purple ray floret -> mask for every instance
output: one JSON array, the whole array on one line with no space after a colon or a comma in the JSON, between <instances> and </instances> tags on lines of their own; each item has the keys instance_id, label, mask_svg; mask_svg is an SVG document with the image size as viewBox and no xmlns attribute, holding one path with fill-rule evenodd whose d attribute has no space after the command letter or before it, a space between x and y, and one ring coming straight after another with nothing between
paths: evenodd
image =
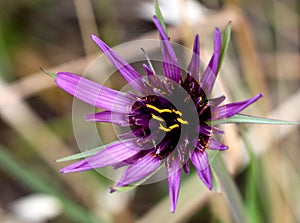
<instances>
[{"instance_id":1,"label":"purple ray floret","mask_svg":"<svg viewBox=\"0 0 300 223\"><path fill-rule=\"evenodd\" d=\"M211 111L213 114L212 118L213 120L217 120L221 119L228 118L238 113L255 102L260 98L263 96L261 94L257 94L256 96L247 100L240 102L233 103L217 107L213 108Z\"/></svg>"},{"instance_id":2,"label":"purple ray floret","mask_svg":"<svg viewBox=\"0 0 300 223\"><path fill-rule=\"evenodd\" d=\"M122 126L129 126L128 118L125 117L127 116L123 113L119 113L108 111L103 111L93 114L86 114L85 117L86 121L104 122L106 122L116 124Z\"/></svg>"},{"instance_id":3,"label":"purple ray floret","mask_svg":"<svg viewBox=\"0 0 300 223\"><path fill-rule=\"evenodd\" d=\"M217 136L225 133L217 127L210 124L216 121L226 119L237 114L258 100L263 95L259 94L249 99L244 101L221 105L225 99L225 96L210 98L211 92L215 83L220 64L219 62L222 44L220 31L216 28L214 34L214 52L207 66L202 75L200 73L200 44L199 35L195 36L191 59L186 72L180 69L175 52L163 27L160 20L154 16L153 20L158 30L161 42L163 77L156 74L150 62L149 68L145 63L143 67L147 78L143 78L136 70L101 40L93 34L92 38L99 47L128 83L135 89L138 93L126 93L114 90L75 74L60 71L55 77L58 86L80 100L104 110L93 114L85 114L86 121L111 123L123 127L127 127L127 131L119 136L119 140L108 145L97 153L63 168L60 172L65 173L82 171L111 166L116 169L126 167L118 182L112 187L111 191L129 187L139 184L156 172L159 168L164 166L169 186L170 208L171 212L175 213L180 187L181 167L186 174L190 174L190 168L194 167L200 179L208 189L212 189L212 176L208 150L214 150L221 151L229 148L217 140Z\"/></svg>"},{"instance_id":4,"label":"purple ray floret","mask_svg":"<svg viewBox=\"0 0 300 223\"><path fill-rule=\"evenodd\" d=\"M129 166L122 176L120 180L116 184L116 186L120 187L121 186L126 186L139 181L146 177L153 172L159 167L161 163L161 159L158 158L160 157L156 157L154 153L151 153L147 154L141 158L137 159L136 161L129 165Z\"/></svg>"},{"instance_id":5,"label":"purple ray floret","mask_svg":"<svg viewBox=\"0 0 300 223\"><path fill-rule=\"evenodd\" d=\"M203 183L209 188L207 189L212 189L212 185L211 174L210 170L208 157L207 152L203 151L205 152L196 149L193 153L191 157L190 157L192 162L195 167L198 174Z\"/></svg>"},{"instance_id":6,"label":"purple ray floret","mask_svg":"<svg viewBox=\"0 0 300 223\"><path fill-rule=\"evenodd\" d=\"M180 170L181 166L180 165L180 161L176 159L172 160L171 160L167 158L166 162L166 166L168 181L169 187L170 205L170 209L172 213L174 213L176 209L176 206L178 198L180 186Z\"/></svg>"},{"instance_id":7,"label":"purple ray floret","mask_svg":"<svg viewBox=\"0 0 300 223\"><path fill-rule=\"evenodd\" d=\"M138 154L140 149L136 144L134 140L128 140L126 141L113 143L113 144L107 147L99 152L95 155L75 163L62 169L61 172L64 173L83 171L112 165L123 162L126 162L127 159Z\"/></svg>"},{"instance_id":8,"label":"purple ray floret","mask_svg":"<svg viewBox=\"0 0 300 223\"><path fill-rule=\"evenodd\" d=\"M159 21L156 16L153 16L153 20L160 34L161 39L162 43L163 66L163 68L165 76L177 82L179 82L180 78L181 78L180 71L176 55L173 49L168 37Z\"/></svg>"},{"instance_id":9,"label":"purple ray floret","mask_svg":"<svg viewBox=\"0 0 300 223\"><path fill-rule=\"evenodd\" d=\"M112 63L118 70L122 75L127 82L135 89L140 92L144 91L143 90L143 86L140 82L140 74L130 65L109 47L100 39L97 36L93 35L91 37L103 52L110 60Z\"/></svg>"},{"instance_id":10,"label":"purple ray floret","mask_svg":"<svg viewBox=\"0 0 300 223\"><path fill-rule=\"evenodd\" d=\"M187 71L191 73L191 75L195 80L199 80L200 66L200 44L199 35L196 35L194 40L194 44L192 57L189 65L187 69Z\"/></svg>"},{"instance_id":11,"label":"purple ray floret","mask_svg":"<svg viewBox=\"0 0 300 223\"><path fill-rule=\"evenodd\" d=\"M208 95L210 94L214 84L217 76L217 72L220 54L221 48L221 35L219 29L216 28L215 30L214 41L214 52L208 65L200 81L201 84L203 89L206 93Z\"/></svg>"},{"instance_id":12,"label":"purple ray floret","mask_svg":"<svg viewBox=\"0 0 300 223\"><path fill-rule=\"evenodd\" d=\"M94 82L74 74L66 72L58 72L56 79L56 84L70 94L79 99L93 106L101 108L112 111L123 113L127 113L126 108L131 105L132 101L131 97L123 93L106 87L98 84Z\"/></svg>"}]
</instances>

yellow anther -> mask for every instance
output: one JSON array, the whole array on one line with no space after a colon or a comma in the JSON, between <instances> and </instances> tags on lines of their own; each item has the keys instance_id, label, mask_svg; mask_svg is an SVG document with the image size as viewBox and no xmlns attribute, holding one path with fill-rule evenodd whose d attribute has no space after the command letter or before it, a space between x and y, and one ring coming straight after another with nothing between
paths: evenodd
<instances>
[{"instance_id":1,"label":"yellow anther","mask_svg":"<svg viewBox=\"0 0 300 223\"><path fill-rule=\"evenodd\" d=\"M177 121L183 124L189 124L188 121L184 120L180 118L177 118Z\"/></svg>"},{"instance_id":2,"label":"yellow anther","mask_svg":"<svg viewBox=\"0 0 300 223\"><path fill-rule=\"evenodd\" d=\"M164 122L164 118L163 120L162 118L155 115L151 113L153 119L158 120L156 121Z\"/></svg>"},{"instance_id":3,"label":"yellow anther","mask_svg":"<svg viewBox=\"0 0 300 223\"><path fill-rule=\"evenodd\" d=\"M160 123L159 129L160 129L166 132L170 132L172 129L180 127L179 126L179 124L175 124L171 126L168 128L165 127L161 124Z\"/></svg>"},{"instance_id":4,"label":"yellow anther","mask_svg":"<svg viewBox=\"0 0 300 223\"><path fill-rule=\"evenodd\" d=\"M173 113L180 115L178 116L182 116L182 113L180 111L176 110L173 109L172 112L175 112Z\"/></svg>"},{"instance_id":5,"label":"yellow anther","mask_svg":"<svg viewBox=\"0 0 300 223\"><path fill-rule=\"evenodd\" d=\"M173 130L172 129L181 127L178 125L180 124L175 124L171 126L167 129Z\"/></svg>"},{"instance_id":6,"label":"yellow anther","mask_svg":"<svg viewBox=\"0 0 300 223\"><path fill-rule=\"evenodd\" d=\"M180 115L178 116L182 116L182 113L181 112L174 109L170 110L172 109L160 109L152 105L148 104L146 104L147 107L156 111L160 113L174 113Z\"/></svg>"},{"instance_id":7,"label":"yellow anther","mask_svg":"<svg viewBox=\"0 0 300 223\"><path fill-rule=\"evenodd\" d=\"M163 131L167 132L172 131L170 129L166 128L160 124L159 129L163 130Z\"/></svg>"}]
</instances>

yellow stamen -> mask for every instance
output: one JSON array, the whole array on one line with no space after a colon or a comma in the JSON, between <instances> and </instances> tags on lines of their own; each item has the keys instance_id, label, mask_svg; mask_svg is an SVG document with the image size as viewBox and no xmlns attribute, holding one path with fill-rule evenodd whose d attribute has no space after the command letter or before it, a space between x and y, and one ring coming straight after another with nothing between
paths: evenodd
<instances>
[{"instance_id":1,"label":"yellow stamen","mask_svg":"<svg viewBox=\"0 0 300 223\"><path fill-rule=\"evenodd\" d=\"M166 128L160 124L159 129L163 130L163 131L167 132L172 131L170 129Z\"/></svg>"},{"instance_id":2,"label":"yellow stamen","mask_svg":"<svg viewBox=\"0 0 300 223\"><path fill-rule=\"evenodd\" d=\"M163 120L162 118L155 115L151 113L153 119L163 122L164 122L164 118Z\"/></svg>"},{"instance_id":3,"label":"yellow stamen","mask_svg":"<svg viewBox=\"0 0 300 223\"><path fill-rule=\"evenodd\" d=\"M179 126L179 124L175 124L171 126L168 128L165 127L161 124L160 123L159 129L160 129L166 132L170 132L172 129L180 127Z\"/></svg>"},{"instance_id":4,"label":"yellow stamen","mask_svg":"<svg viewBox=\"0 0 300 223\"><path fill-rule=\"evenodd\" d=\"M174 113L180 115L178 116L182 116L182 113L179 111L172 109L173 110L169 109L160 109L152 105L148 104L146 104L147 107L152 109L160 113L166 113L164 112L169 113Z\"/></svg>"},{"instance_id":5,"label":"yellow stamen","mask_svg":"<svg viewBox=\"0 0 300 223\"><path fill-rule=\"evenodd\" d=\"M184 120L180 118L177 118L177 121L183 124L189 124L188 121Z\"/></svg>"},{"instance_id":6,"label":"yellow stamen","mask_svg":"<svg viewBox=\"0 0 300 223\"><path fill-rule=\"evenodd\" d=\"M175 124L171 126L167 129L173 130L172 129L181 127L178 125L180 124Z\"/></svg>"}]
</instances>

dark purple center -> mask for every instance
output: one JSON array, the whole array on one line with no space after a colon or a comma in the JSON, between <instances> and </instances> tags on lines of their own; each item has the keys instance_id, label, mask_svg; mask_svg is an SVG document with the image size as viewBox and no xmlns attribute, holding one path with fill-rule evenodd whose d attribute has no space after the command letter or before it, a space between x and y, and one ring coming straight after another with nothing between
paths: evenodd
<instances>
[{"instance_id":1,"label":"dark purple center","mask_svg":"<svg viewBox=\"0 0 300 223\"><path fill-rule=\"evenodd\" d=\"M206 125L203 121L210 120L211 114L209 104L206 95L196 80L195 80L188 74L185 79L179 84L170 83L166 80L160 80L150 81L149 87L153 89L152 85L155 86L157 94L154 94L139 98L133 103L129 117L129 121L132 131L138 138L138 143L144 148L154 150L156 155L163 159L174 151L186 156L189 150L194 149L196 146L204 151L210 136L200 133L200 125ZM196 112L199 119L194 121L194 115L190 112ZM177 102L175 106L172 102Z\"/></svg>"}]
</instances>

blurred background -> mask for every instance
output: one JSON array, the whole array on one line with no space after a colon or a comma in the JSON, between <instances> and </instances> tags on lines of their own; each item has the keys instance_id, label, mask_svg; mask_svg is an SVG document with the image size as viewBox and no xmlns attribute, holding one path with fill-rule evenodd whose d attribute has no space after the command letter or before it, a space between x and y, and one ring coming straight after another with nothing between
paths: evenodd
<instances>
[{"instance_id":1,"label":"blurred background","mask_svg":"<svg viewBox=\"0 0 300 223\"><path fill-rule=\"evenodd\" d=\"M171 222L191 223L202 222L234 222L229 202L221 194L207 191L195 174L183 178L177 211L170 215L167 182L163 182L142 186L128 192L109 194L109 186L114 184L94 171L64 175L58 172L67 163L54 163L56 159L79 152L72 128L72 98L57 87L50 78L38 70L40 66L52 71L71 71L79 74L83 73L89 63L101 53L90 39L90 34L96 34L112 47L130 40L148 38L159 38L150 17L154 14L153 1L123 0L1 0L0 5L0 223L59 223L120 222L124 223ZM232 38L219 79L219 84L228 97L228 101L243 100L260 92L265 96L261 101L245 112L249 114L294 121L300 121L299 12L300 3L296 0L178 0L168 1L159 1L172 40L191 48L194 34L199 33L201 38L201 57L206 63L212 52L213 29L218 26L222 32L228 22L232 22ZM231 148L223 154L229 170L233 175L242 197L248 222L300 222L300 153L299 126L227 125L224 141ZM109 81L111 87L116 86L118 81Z\"/></svg>"}]
</instances>

